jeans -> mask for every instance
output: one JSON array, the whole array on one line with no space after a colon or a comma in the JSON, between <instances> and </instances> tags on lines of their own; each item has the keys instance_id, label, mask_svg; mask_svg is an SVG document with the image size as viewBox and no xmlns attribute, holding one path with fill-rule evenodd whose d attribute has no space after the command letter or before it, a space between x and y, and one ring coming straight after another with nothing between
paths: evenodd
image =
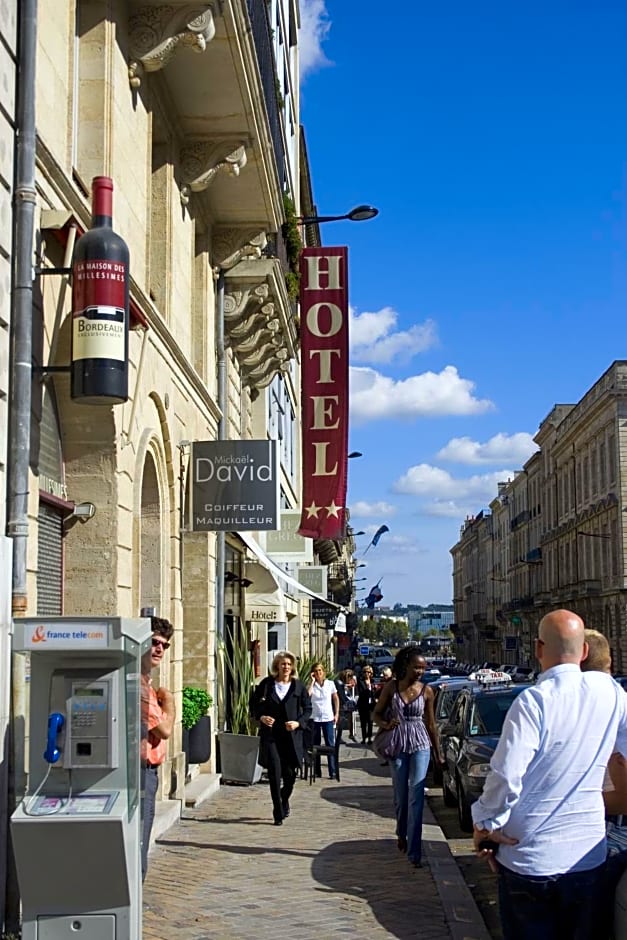
<instances>
[{"instance_id":1,"label":"jeans","mask_svg":"<svg viewBox=\"0 0 627 940\"><path fill-rule=\"evenodd\" d=\"M599 928L600 899L603 883L604 866L582 872L570 872L559 875L539 877L523 876L515 873L501 865L499 869L499 882L498 889L501 921L504 940L596 940L600 937Z\"/></svg>"},{"instance_id":2,"label":"jeans","mask_svg":"<svg viewBox=\"0 0 627 940\"><path fill-rule=\"evenodd\" d=\"M422 819L423 815L425 782L430 758L430 749L426 748L410 753L402 753L397 757L390 760L393 781L395 814L397 823L396 832L398 839L407 839L407 854L410 861L421 862Z\"/></svg>"},{"instance_id":3,"label":"jeans","mask_svg":"<svg viewBox=\"0 0 627 940\"><path fill-rule=\"evenodd\" d=\"M328 721L324 722L314 722L313 745L321 744L321 737L323 734L325 745L333 748L335 744L335 725L333 721ZM335 778L337 771L335 757L333 753L328 756L328 770L330 778ZM316 774L319 775L320 768L316 768Z\"/></svg>"},{"instance_id":4,"label":"jeans","mask_svg":"<svg viewBox=\"0 0 627 940\"><path fill-rule=\"evenodd\" d=\"M146 878L150 838L155 812L155 805L158 786L158 767L142 767L140 776L142 793L141 808L141 859L142 881Z\"/></svg>"}]
</instances>

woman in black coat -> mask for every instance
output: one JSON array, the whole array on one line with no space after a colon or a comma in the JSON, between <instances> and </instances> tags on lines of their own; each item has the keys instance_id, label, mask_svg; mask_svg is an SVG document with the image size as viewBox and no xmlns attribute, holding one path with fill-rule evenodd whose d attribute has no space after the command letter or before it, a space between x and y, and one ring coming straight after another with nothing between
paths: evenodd
<instances>
[{"instance_id":1,"label":"woman in black coat","mask_svg":"<svg viewBox=\"0 0 627 940\"><path fill-rule=\"evenodd\" d=\"M360 720L362 739L361 744L372 743L373 727L372 713L376 704L376 687L375 689L373 670L371 666L367 665L362 670L358 681L357 690L357 708Z\"/></svg>"},{"instance_id":2,"label":"woman in black coat","mask_svg":"<svg viewBox=\"0 0 627 940\"><path fill-rule=\"evenodd\" d=\"M261 681L254 692L252 706L253 715L260 723L261 749L261 764L267 768L273 805L274 825L280 825L290 812L289 800L294 787L297 773L301 766L304 758L303 732L307 727L311 717L312 707L310 697L304 685L296 676L296 659L292 653L285 651L275 655L272 665L272 675Z\"/></svg>"}]
</instances>

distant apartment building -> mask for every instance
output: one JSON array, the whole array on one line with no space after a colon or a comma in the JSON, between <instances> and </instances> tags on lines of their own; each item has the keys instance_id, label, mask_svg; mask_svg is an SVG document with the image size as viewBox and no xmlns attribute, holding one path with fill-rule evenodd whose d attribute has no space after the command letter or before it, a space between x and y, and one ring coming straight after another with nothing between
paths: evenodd
<instances>
[{"instance_id":1,"label":"distant apartment building","mask_svg":"<svg viewBox=\"0 0 627 940\"><path fill-rule=\"evenodd\" d=\"M432 631L447 631L454 620L454 607L448 606L440 608L436 607L431 607L418 611L410 611L408 614L409 622L412 634L423 635Z\"/></svg>"},{"instance_id":2,"label":"distant apartment building","mask_svg":"<svg viewBox=\"0 0 627 940\"><path fill-rule=\"evenodd\" d=\"M475 661L486 660L532 663L533 641L541 617L552 608L566 607L581 615L588 626L601 630L609 639L616 673L627 669L627 609L625 605L627 542L627 361L615 361L577 404L557 404L543 420L535 437L539 449L510 480L503 480L489 506L462 524L459 541L452 547L455 621L452 628L457 640L458 656Z\"/></svg>"}]
</instances>

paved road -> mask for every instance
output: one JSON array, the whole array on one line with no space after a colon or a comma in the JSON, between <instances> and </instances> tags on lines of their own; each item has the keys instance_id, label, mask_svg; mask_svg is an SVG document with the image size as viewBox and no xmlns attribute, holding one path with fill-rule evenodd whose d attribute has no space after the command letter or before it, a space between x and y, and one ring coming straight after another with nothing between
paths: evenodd
<instances>
[{"instance_id":1,"label":"paved road","mask_svg":"<svg viewBox=\"0 0 627 940\"><path fill-rule=\"evenodd\" d=\"M270 938L294 934L301 940L355 937L436 940L488 940L489 936L441 833L428 809L424 834L426 867L414 870L396 848L389 772L365 747L351 746L342 748L342 781L299 782L292 800L292 812L281 828L273 826L268 786L263 783L250 787L223 786L215 797L196 809L161 838L152 853L144 895L145 906L143 938L149 940L234 940L241 937Z\"/></svg>"}]
</instances>

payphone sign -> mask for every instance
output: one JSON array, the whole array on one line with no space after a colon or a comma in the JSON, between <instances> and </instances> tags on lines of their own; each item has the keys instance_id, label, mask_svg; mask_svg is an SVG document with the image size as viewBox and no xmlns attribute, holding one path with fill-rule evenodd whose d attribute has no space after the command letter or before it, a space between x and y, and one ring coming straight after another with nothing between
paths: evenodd
<instances>
[{"instance_id":1,"label":"payphone sign","mask_svg":"<svg viewBox=\"0 0 627 940\"><path fill-rule=\"evenodd\" d=\"M30 630L26 632L26 646L31 649L77 649L106 647L108 643L108 626L106 622L100 623L91 623L83 625L77 623L34 624Z\"/></svg>"}]
</instances>

